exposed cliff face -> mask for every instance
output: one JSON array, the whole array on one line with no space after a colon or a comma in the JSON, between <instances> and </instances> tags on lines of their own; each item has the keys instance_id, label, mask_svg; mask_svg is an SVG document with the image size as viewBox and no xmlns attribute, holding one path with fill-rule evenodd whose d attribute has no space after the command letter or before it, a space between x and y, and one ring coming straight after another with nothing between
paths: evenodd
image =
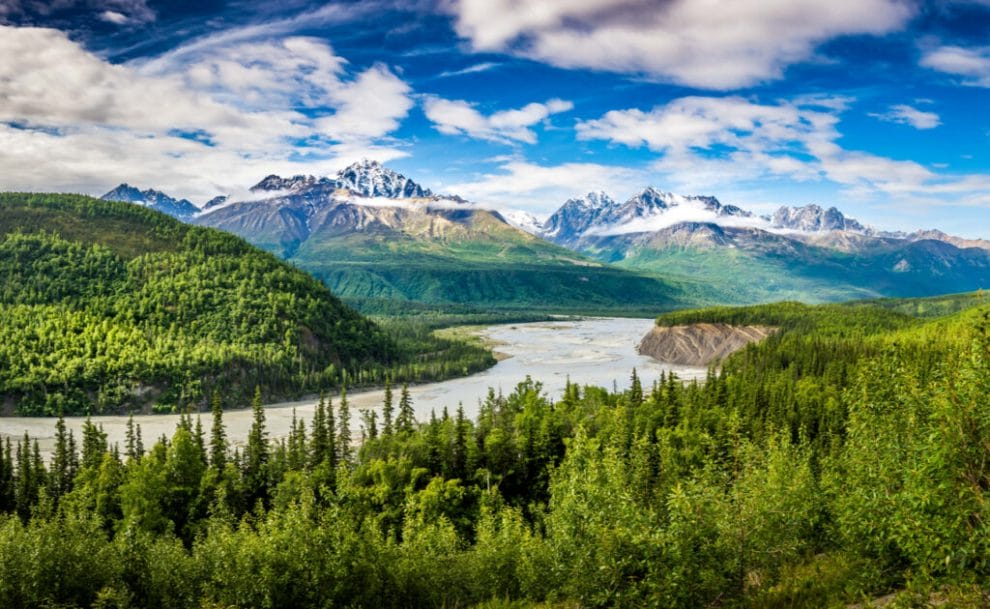
<instances>
[{"instance_id":1,"label":"exposed cliff face","mask_svg":"<svg viewBox=\"0 0 990 609\"><path fill-rule=\"evenodd\" d=\"M682 326L662 327L654 327L642 340L638 348L639 354L648 355L662 362L687 366L704 366L721 359L753 342L757 342L774 333L776 329L771 327L757 326L733 326L717 323L703 323Z\"/></svg>"}]
</instances>

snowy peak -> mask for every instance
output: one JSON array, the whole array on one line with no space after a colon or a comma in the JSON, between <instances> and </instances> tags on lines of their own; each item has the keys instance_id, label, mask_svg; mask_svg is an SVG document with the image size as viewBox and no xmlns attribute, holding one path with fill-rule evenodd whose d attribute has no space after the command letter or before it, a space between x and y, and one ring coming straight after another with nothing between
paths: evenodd
<instances>
[{"instance_id":1,"label":"snowy peak","mask_svg":"<svg viewBox=\"0 0 990 609\"><path fill-rule=\"evenodd\" d=\"M813 204L800 207L781 207L774 214L771 220L772 228L802 231L803 232L823 232L841 230L845 230L857 232L866 232L866 228L856 220L847 217L835 207L824 209L818 205Z\"/></svg>"},{"instance_id":2,"label":"snowy peak","mask_svg":"<svg viewBox=\"0 0 990 609\"><path fill-rule=\"evenodd\" d=\"M603 192L592 192L579 199L569 199L549 218L543 226L543 235L559 243L571 241L578 238L602 217L614 211L618 206L615 201Z\"/></svg>"},{"instance_id":3,"label":"snowy peak","mask_svg":"<svg viewBox=\"0 0 990 609\"><path fill-rule=\"evenodd\" d=\"M368 197L397 198L424 198L433 196L431 191L395 171L385 167L376 161L363 160L349 166L338 173L337 181L341 187L346 188L360 195Z\"/></svg>"},{"instance_id":4,"label":"snowy peak","mask_svg":"<svg viewBox=\"0 0 990 609\"><path fill-rule=\"evenodd\" d=\"M178 200L154 189L141 190L126 183L122 183L102 196L101 199L111 201L120 201L133 203L159 211L180 219L189 219L201 210L186 199Z\"/></svg>"},{"instance_id":5,"label":"snowy peak","mask_svg":"<svg viewBox=\"0 0 990 609\"><path fill-rule=\"evenodd\" d=\"M251 192L296 192L317 186L328 185L336 186L337 185L327 178L318 178L312 175L298 175L286 178L273 174L266 177L250 188Z\"/></svg>"},{"instance_id":6,"label":"snowy peak","mask_svg":"<svg viewBox=\"0 0 990 609\"><path fill-rule=\"evenodd\" d=\"M648 187L620 205L603 193L592 193L581 199L570 199L546 222L542 235L560 244L574 244L584 236L621 234L637 232L653 232L683 222L703 223L708 222L722 222L751 224L755 222L751 213L731 205L723 205L713 196L686 196L662 191L653 187Z\"/></svg>"},{"instance_id":7,"label":"snowy peak","mask_svg":"<svg viewBox=\"0 0 990 609\"><path fill-rule=\"evenodd\" d=\"M541 236L544 230L543 222L533 215L528 212L520 210L502 210L499 213L508 224L533 235Z\"/></svg>"}]
</instances>

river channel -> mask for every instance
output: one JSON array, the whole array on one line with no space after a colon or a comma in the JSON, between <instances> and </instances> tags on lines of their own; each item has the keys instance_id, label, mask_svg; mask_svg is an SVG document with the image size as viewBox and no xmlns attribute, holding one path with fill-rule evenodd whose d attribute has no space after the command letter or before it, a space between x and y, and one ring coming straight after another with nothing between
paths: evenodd
<instances>
[{"instance_id":1,"label":"river channel","mask_svg":"<svg viewBox=\"0 0 990 609\"><path fill-rule=\"evenodd\" d=\"M636 345L653 325L653 319L594 318L578 320L497 325L479 329L477 333L494 344L502 359L492 368L472 376L410 387L410 391L419 420L427 420L434 409L439 415L445 406L453 413L461 403L468 417L473 418L489 387L508 393L528 375L542 383L544 391L553 399L560 397L568 377L578 384L623 389L628 387L632 369L636 368L644 386L649 387L662 371L673 371L683 379L704 378L705 369L669 365L636 353ZM34 417L8 417L0 419L0 436L22 437L25 432L38 439L42 453L49 454L54 445L55 419ZM315 406L314 398L300 401L271 404L266 407L266 426L271 438L276 439L288 434L293 414L310 422ZM178 420L178 415L143 415L134 417L141 427L146 448L163 434L171 436ZM225 411L224 420L228 437L235 445L246 439L252 420L250 408ZM359 436L359 409L380 408L384 391L373 390L349 394L352 411L352 434ZM111 444L118 443L123 447L127 416L92 416L93 422L103 427ZM65 420L79 442L84 418L72 417ZM202 414L202 425L209 432L211 419L208 412Z\"/></svg>"}]
</instances>

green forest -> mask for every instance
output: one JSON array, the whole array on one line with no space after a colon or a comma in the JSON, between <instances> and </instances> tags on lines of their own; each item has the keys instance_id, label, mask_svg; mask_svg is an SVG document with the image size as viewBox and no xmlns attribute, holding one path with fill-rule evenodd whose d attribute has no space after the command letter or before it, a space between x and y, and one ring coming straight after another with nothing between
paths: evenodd
<instances>
[{"instance_id":1,"label":"green forest","mask_svg":"<svg viewBox=\"0 0 990 609\"><path fill-rule=\"evenodd\" d=\"M204 404L215 388L223 387L225 404L247 399L258 385L268 399L316 392L320 387L381 384L386 375L401 381L432 380L467 374L493 365L492 355L480 347L434 338L430 326L413 321L381 325L364 318L333 296L321 282L226 232L186 225L163 214L127 203L101 201L82 196L0 193L0 345L0 401L6 414L91 414L128 411L178 411L191 404Z\"/></svg>"},{"instance_id":2,"label":"green forest","mask_svg":"<svg viewBox=\"0 0 990 609\"><path fill-rule=\"evenodd\" d=\"M683 382L673 375L644 381L632 370L630 390L618 393L570 382L562 396L546 396L537 380L526 378L507 396L490 391L474 421L458 409L416 423L405 386L389 387L380 411L352 413L345 394L322 401L311 420L297 420L289 438L269 440L259 392L253 399L254 424L246 444L232 445L223 431L222 393L212 397L213 430L205 435L199 419L185 417L171 438L144 438L133 424L125 446L109 446L100 428L89 424L79 439L57 426L57 449L47 465L32 441L6 442L0 456L0 607L266 607L726 607L866 607L874 599L892 600L888 607L985 607L990 601L990 309L978 294L955 297L946 314L917 316L904 302L814 306L791 303L742 308L721 308L666 314L657 323L724 322L775 325L780 332L729 357L702 382Z\"/></svg>"}]
</instances>

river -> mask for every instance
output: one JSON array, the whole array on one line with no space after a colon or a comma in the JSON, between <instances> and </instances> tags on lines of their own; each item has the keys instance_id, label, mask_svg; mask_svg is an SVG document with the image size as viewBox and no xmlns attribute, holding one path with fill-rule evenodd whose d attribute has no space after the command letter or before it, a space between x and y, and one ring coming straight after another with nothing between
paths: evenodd
<instances>
[{"instance_id":1,"label":"river","mask_svg":"<svg viewBox=\"0 0 990 609\"><path fill-rule=\"evenodd\" d=\"M683 379L704 378L706 369L667 365L636 352L636 345L652 327L653 319L595 318L579 320L496 325L480 329L477 333L497 345L494 349L505 356L492 368L472 376L410 387L410 392L419 420L427 420L434 409L439 414L446 405L452 415L459 404L463 404L467 417L473 418L489 387L508 393L527 375L543 383L544 391L552 398L560 397L568 377L574 382L623 389L628 387L632 369L636 368L644 386L649 387L662 371L674 371ZM25 432L38 440L42 453L49 454L54 446L55 419L39 417L8 417L0 419L0 436L22 437ZM266 408L266 427L272 439L288 435L293 414L310 422L315 406L315 399L270 404ZM141 415L134 418L140 425L145 446L150 447L161 434L172 436L179 415ZM245 440L252 423L251 409L225 411L224 421L229 439L237 445ZM352 434L359 436L359 409L380 408L383 398L383 390L351 393ZM124 444L127 416L92 416L93 423L102 425L110 443ZM84 417L66 418L67 427L73 430L79 443ZM203 413L202 423L208 434L211 422L209 413Z\"/></svg>"}]
</instances>

